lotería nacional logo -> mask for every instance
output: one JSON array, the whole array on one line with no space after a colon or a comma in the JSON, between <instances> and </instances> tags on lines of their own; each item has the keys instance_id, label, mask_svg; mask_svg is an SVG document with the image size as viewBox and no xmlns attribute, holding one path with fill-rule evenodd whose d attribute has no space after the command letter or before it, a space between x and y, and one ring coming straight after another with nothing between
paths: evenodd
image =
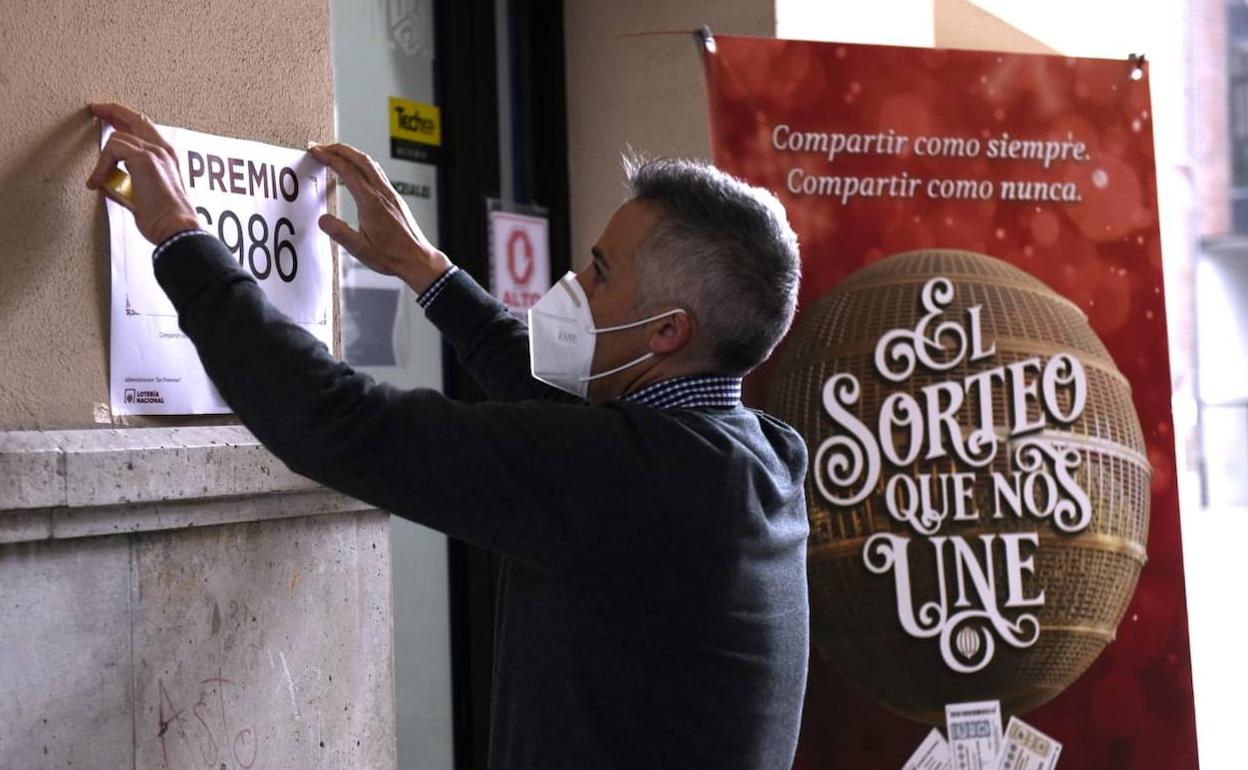
<instances>
[{"instance_id":1,"label":"loter\u00eda nacional logo","mask_svg":"<svg viewBox=\"0 0 1248 770\"><path fill-rule=\"evenodd\" d=\"M140 390L127 388L125 391L124 398L126 404L161 404L165 403L163 396L157 389Z\"/></svg>"},{"instance_id":2,"label":"loter\u00eda nacional logo","mask_svg":"<svg viewBox=\"0 0 1248 770\"><path fill-rule=\"evenodd\" d=\"M771 409L804 432L813 458L807 484L812 531L809 556L814 638L820 649L878 702L911 718L939 723L945 702L998 699L1014 713L1048 701L1078 677L1113 638L1145 561L1151 471L1127 383L1077 307L1028 274L992 257L948 249L899 254L853 273L806 312L787 349L772 390Z\"/></svg>"}]
</instances>

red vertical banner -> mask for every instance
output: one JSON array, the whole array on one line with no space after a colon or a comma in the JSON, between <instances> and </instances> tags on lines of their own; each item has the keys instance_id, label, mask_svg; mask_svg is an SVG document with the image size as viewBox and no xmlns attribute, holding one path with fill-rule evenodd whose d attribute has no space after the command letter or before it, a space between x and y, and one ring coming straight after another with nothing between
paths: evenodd
<instances>
[{"instance_id":1,"label":"red vertical banner","mask_svg":"<svg viewBox=\"0 0 1248 770\"><path fill-rule=\"evenodd\" d=\"M990 700L1059 744L1061 770L1197 768L1147 65L1126 61L806 42L717 36L705 56L715 165L779 196L799 237L804 271L797 320L781 348L747 383L747 399L787 420L805 435L812 460L807 484L812 631L811 669L796 768L901 768L934 725L945 730L947 705ZM995 756L963 764L960 753L949 767L997 767Z\"/></svg>"}]
</instances>

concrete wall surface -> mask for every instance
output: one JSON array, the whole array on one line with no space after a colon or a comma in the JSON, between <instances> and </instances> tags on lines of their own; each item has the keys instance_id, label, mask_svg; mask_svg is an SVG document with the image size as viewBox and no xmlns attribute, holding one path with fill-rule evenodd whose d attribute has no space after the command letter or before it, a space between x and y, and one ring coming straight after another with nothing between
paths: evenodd
<instances>
[{"instance_id":1,"label":"concrete wall surface","mask_svg":"<svg viewBox=\"0 0 1248 770\"><path fill-rule=\"evenodd\" d=\"M0 433L0 768L323 768L395 766L392 600L388 515L314 485L288 471L240 427Z\"/></svg>"},{"instance_id":2,"label":"concrete wall surface","mask_svg":"<svg viewBox=\"0 0 1248 770\"><path fill-rule=\"evenodd\" d=\"M146 112L160 123L295 147L334 136L327 0L217 0L201 2L150 0L19 0L5 3L0 35L0 217L0 429L88 427L97 419L96 404L107 404L109 270L106 215L99 195L83 186L97 156L100 130L85 108L89 101L116 100Z\"/></svg>"},{"instance_id":3,"label":"concrete wall surface","mask_svg":"<svg viewBox=\"0 0 1248 770\"><path fill-rule=\"evenodd\" d=\"M394 752L387 515L375 512L204 527L191 530L0 545L0 766L8 768L143 768L394 767Z\"/></svg>"}]
</instances>

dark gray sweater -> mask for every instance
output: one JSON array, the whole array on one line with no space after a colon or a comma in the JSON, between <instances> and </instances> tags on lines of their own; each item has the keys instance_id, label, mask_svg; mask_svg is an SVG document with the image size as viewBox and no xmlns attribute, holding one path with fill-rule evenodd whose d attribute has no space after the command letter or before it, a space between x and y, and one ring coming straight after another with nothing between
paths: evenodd
<instances>
[{"instance_id":1,"label":"dark gray sweater","mask_svg":"<svg viewBox=\"0 0 1248 770\"><path fill-rule=\"evenodd\" d=\"M807 671L808 615L805 551L808 530L803 493L806 453L800 435L776 420L743 407L660 410L621 400L595 407L569 398L529 377L526 328L462 272L452 276L427 313L494 400L472 404L453 401L433 390L399 390L355 372L268 303L260 289L215 237L193 236L169 245L156 261L155 272L219 392L258 439L296 472L385 510L501 554L490 766L497 769L691 768L781 770L792 766Z\"/></svg>"}]
</instances>

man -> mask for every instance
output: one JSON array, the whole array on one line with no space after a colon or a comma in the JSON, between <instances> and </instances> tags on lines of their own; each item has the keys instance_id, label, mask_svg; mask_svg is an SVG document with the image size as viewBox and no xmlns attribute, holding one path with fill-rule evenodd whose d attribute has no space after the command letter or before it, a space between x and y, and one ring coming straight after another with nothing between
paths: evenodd
<instances>
[{"instance_id":1,"label":"man","mask_svg":"<svg viewBox=\"0 0 1248 770\"><path fill-rule=\"evenodd\" d=\"M118 105L92 105L93 112L116 128L87 184L96 189L120 160L132 175L133 209L140 232L156 245L154 267L210 377L246 426L291 469L361 500L501 554L490 764L492 768L696 768L770 770L790 767L797 740L808 653L804 442L791 428L740 405L740 377L767 357L792 320L799 274L796 241L776 198L706 166L678 161L646 163L629 171L632 196L611 218L586 269L557 283L531 313L532 333L428 242L376 163L345 144L316 147L311 152L343 180L359 207L359 230L328 214L319 224L328 235L372 268L403 279L492 399L486 403L462 404L431 390L397 390L353 371L273 307L219 241L202 231L182 188L174 154L147 118Z\"/></svg>"}]
</instances>

